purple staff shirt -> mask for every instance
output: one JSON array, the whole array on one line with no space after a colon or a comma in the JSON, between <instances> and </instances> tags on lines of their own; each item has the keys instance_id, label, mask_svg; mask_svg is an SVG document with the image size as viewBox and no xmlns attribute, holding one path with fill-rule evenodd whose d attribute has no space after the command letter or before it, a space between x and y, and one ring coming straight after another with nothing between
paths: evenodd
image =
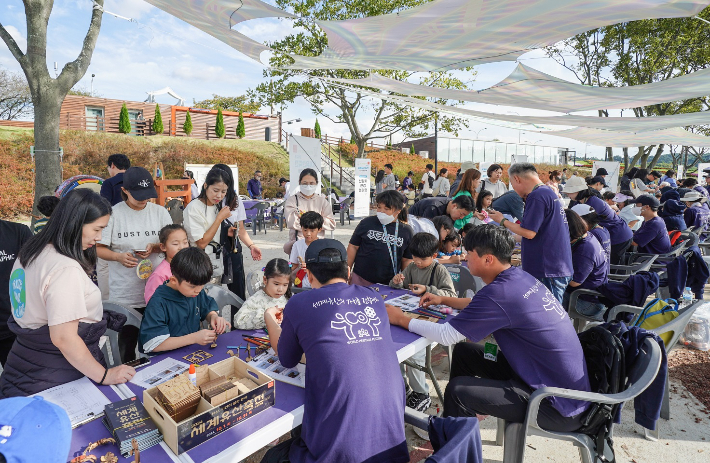
<instances>
[{"instance_id":1,"label":"purple staff shirt","mask_svg":"<svg viewBox=\"0 0 710 463\"><path fill-rule=\"evenodd\" d=\"M670 252L671 245L666 226L662 218L658 217L654 217L650 220L644 221L642 225L633 235L633 240L638 246L638 251L642 253L655 254L662 254Z\"/></svg>"}]
</instances>

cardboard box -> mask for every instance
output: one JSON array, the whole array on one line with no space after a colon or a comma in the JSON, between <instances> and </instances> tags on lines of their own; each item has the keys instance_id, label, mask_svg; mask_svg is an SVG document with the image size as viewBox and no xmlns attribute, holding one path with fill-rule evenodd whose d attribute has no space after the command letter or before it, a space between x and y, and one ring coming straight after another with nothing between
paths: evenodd
<instances>
[{"instance_id":1,"label":"cardboard box","mask_svg":"<svg viewBox=\"0 0 710 463\"><path fill-rule=\"evenodd\" d=\"M202 397L194 415L179 422L173 420L156 400L157 388L144 390L143 404L163 436L165 442L176 455L183 453L270 407L275 404L275 381L270 377L250 367L243 361L234 356L206 367L206 374L199 374L197 378L197 386L220 376L236 379L248 377L249 381L242 381L238 392L245 391L244 384L256 384L255 388L225 401L217 406L213 406Z\"/></svg>"}]
</instances>

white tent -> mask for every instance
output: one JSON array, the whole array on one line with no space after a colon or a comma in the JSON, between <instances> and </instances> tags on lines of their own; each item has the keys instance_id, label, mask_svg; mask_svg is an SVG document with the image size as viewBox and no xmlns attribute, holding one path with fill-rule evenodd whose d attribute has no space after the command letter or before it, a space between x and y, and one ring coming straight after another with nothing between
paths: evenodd
<instances>
[{"instance_id":1,"label":"white tent","mask_svg":"<svg viewBox=\"0 0 710 463\"><path fill-rule=\"evenodd\" d=\"M710 95L710 68L667 80L642 85L623 87L597 87L582 85L557 78L519 63L514 71L505 79L497 84L485 89L475 91L435 88L392 79L376 74L364 79L333 79L334 82L368 87L413 96L419 96L543 110L565 112L571 112L602 109L618 109L640 107L660 103L683 100Z\"/></svg>"},{"instance_id":2,"label":"white tent","mask_svg":"<svg viewBox=\"0 0 710 463\"><path fill-rule=\"evenodd\" d=\"M640 133L620 132L583 128L575 128L573 129L551 132L540 132L549 135L553 135L576 140L581 142L599 146L616 147L632 147L658 145L662 144L667 145L671 145L701 147L710 147L710 137L689 132L681 128L677 128Z\"/></svg>"}]
</instances>

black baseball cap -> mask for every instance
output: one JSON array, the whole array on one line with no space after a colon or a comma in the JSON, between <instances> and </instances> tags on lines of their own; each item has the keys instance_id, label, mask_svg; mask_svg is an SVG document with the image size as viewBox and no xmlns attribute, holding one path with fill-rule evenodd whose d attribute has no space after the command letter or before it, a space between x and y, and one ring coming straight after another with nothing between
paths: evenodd
<instances>
[{"instance_id":1,"label":"black baseball cap","mask_svg":"<svg viewBox=\"0 0 710 463\"><path fill-rule=\"evenodd\" d=\"M598 175L591 179L590 184L591 185L598 183L605 184L604 178L602 176Z\"/></svg>"},{"instance_id":2,"label":"black baseball cap","mask_svg":"<svg viewBox=\"0 0 710 463\"><path fill-rule=\"evenodd\" d=\"M596 176L600 176L609 175L606 169L604 168L599 168L596 173Z\"/></svg>"},{"instance_id":3,"label":"black baseball cap","mask_svg":"<svg viewBox=\"0 0 710 463\"><path fill-rule=\"evenodd\" d=\"M282 177L279 180L279 185L281 185L283 183L289 182L288 181L286 178Z\"/></svg>"},{"instance_id":4,"label":"black baseball cap","mask_svg":"<svg viewBox=\"0 0 710 463\"><path fill-rule=\"evenodd\" d=\"M653 208L657 208L660 207L660 202L655 196L647 195L642 195L637 198L636 197L635 203L649 206Z\"/></svg>"},{"instance_id":5,"label":"black baseball cap","mask_svg":"<svg viewBox=\"0 0 710 463\"><path fill-rule=\"evenodd\" d=\"M317 239L310 244L307 249L305 255L305 260L306 264L313 263L324 263L347 262L347 253L342 243L333 239ZM339 252L340 256L320 256L320 252L327 249L334 249Z\"/></svg>"},{"instance_id":6,"label":"black baseball cap","mask_svg":"<svg viewBox=\"0 0 710 463\"><path fill-rule=\"evenodd\" d=\"M154 185L153 179L150 173L145 168L139 167L130 167L123 175L123 188L129 191L132 197L138 201L142 201L158 197Z\"/></svg>"}]
</instances>

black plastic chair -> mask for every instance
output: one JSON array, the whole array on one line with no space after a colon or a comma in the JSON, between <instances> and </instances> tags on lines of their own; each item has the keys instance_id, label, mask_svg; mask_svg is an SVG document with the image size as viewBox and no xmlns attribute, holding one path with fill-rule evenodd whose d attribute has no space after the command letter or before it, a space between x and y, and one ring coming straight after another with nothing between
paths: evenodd
<instances>
[{"instance_id":1,"label":"black plastic chair","mask_svg":"<svg viewBox=\"0 0 710 463\"><path fill-rule=\"evenodd\" d=\"M256 216L251 219L253 234L256 235L258 227L260 231L262 227L266 235L267 231L267 224L266 219L265 212L271 205L267 202L258 202L258 203L246 210L252 210L256 208L257 212Z\"/></svg>"},{"instance_id":2,"label":"black plastic chair","mask_svg":"<svg viewBox=\"0 0 710 463\"><path fill-rule=\"evenodd\" d=\"M341 225L344 225L344 220L346 216L349 224L351 223L350 212L350 208L353 202L353 198L348 198L340 205L339 209L340 217L340 221Z\"/></svg>"}]
</instances>

